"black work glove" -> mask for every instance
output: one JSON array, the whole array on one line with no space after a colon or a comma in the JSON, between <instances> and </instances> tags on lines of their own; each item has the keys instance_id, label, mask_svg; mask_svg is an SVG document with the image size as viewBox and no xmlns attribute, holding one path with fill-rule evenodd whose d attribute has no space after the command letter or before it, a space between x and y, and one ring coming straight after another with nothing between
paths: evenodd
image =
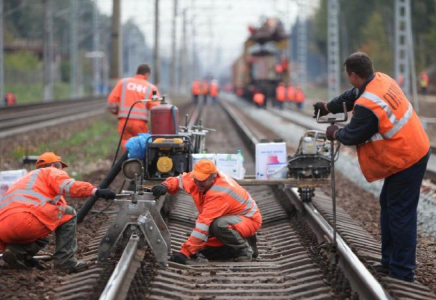
<instances>
[{"instance_id":1,"label":"black work glove","mask_svg":"<svg viewBox=\"0 0 436 300\"><path fill-rule=\"evenodd\" d=\"M317 103L313 104L314 110L314 114L313 118L317 118L318 112L319 110L320 112L320 117L324 116L328 114L329 114L329 112L326 108L326 103L324 102L315 102Z\"/></svg>"},{"instance_id":2,"label":"black work glove","mask_svg":"<svg viewBox=\"0 0 436 300\"><path fill-rule=\"evenodd\" d=\"M179 252L174 254L173 254L170 259L170 261L175 262L181 264L186 264L187 257L183 254Z\"/></svg>"},{"instance_id":3,"label":"black work glove","mask_svg":"<svg viewBox=\"0 0 436 300\"><path fill-rule=\"evenodd\" d=\"M336 131L339 130L339 127L335 125L331 125L327 128L326 132L326 136L328 140L335 140L335 136L334 136Z\"/></svg>"},{"instance_id":4,"label":"black work glove","mask_svg":"<svg viewBox=\"0 0 436 300\"><path fill-rule=\"evenodd\" d=\"M95 194L98 198L111 199L115 199L116 195L116 193L110 189L100 189L100 188L96 190Z\"/></svg>"},{"instance_id":5,"label":"black work glove","mask_svg":"<svg viewBox=\"0 0 436 300\"><path fill-rule=\"evenodd\" d=\"M166 194L167 190L168 190L166 185L162 184L161 184L154 186L151 190L151 191L156 198L160 197L161 196Z\"/></svg>"}]
</instances>

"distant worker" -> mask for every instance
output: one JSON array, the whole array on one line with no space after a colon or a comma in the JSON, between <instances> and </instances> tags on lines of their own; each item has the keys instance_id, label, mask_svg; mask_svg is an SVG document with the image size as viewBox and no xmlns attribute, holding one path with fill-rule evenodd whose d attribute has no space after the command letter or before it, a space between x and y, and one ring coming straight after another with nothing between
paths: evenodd
<instances>
[{"instance_id":1,"label":"distant worker","mask_svg":"<svg viewBox=\"0 0 436 300\"><path fill-rule=\"evenodd\" d=\"M295 102L295 89L292 85L291 83L290 83L287 88L286 94L287 96L287 101L293 103L291 102Z\"/></svg>"},{"instance_id":2,"label":"distant worker","mask_svg":"<svg viewBox=\"0 0 436 300\"><path fill-rule=\"evenodd\" d=\"M304 93L304 92L301 87L296 87L295 94L295 101L297 105L297 107L300 111L302 109L304 104L305 98L306 97Z\"/></svg>"},{"instance_id":3,"label":"distant worker","mask_svg":"<svg viewBox=\"0 0 436 300\"><path fill-rule=\"evenodd\" d=\"M429 82L429 78L426 72L424 71L423 70L420 74L420 80L421 94L426 95L427 93L428 86Z\"/></svg>"},{"instance_id":4,"label":"distant worker","mask_svg":"<svg viewBox=\"0 0 436 300\"><path fill-rule=\"evenodd\" d=\"M213 162L207 159L202 159L195 164L193 171L174 177L167 178L162 184L157 185L152 188L153 195L158 198L167 192L174 194L179 191L184 191L191 195L199 212L194 229L188 239L182 246L180 252L173 254L170 260L178 263L185 264L187 259L197 253L201 253L209 260L222 260L249 261L257 257L256 234L262 223L262 218L256 203L248 192L230 177L219 171Z\"/></svg>"},{"instance_id":5,"label":"distant worker","mask_svg":"<svg viewBox=\"0 0 436 300\"><path fill-rule=\"evenodd\" d=\"M6 106L11 106L16 105L16 96L12 93L9 92L4 95L4 101Z\"/></svg>"},{"instance_id":6,"label":"distant worker","mask_svg":"<svg viewBox=\"0 0 436 300\"><path fill-rule=\"evenodd\" d=\"M244 93L243 94L243 89L239 87L237 88L236 89L236 94L238 97L242 97Z\"/></svg>"},{"instance_id":7,"label":"distant worker","mask_svg":"<svg viewBox=\"0 0 436 300\"><path fill-rule=\"evenodd\" d=\"M263 107L265 104L265 96L262 92L258 91L254 93L253 100L259 108Z\"/></svg>"},{"instance_id":8,"label":"distant worker","mask_svg":"<svg viewBox=\"0 0 436 300\"><path fill-rule=\"evenodd\" d=\"M137 103L132 110L123 133L123 128L128 114L131 107L136 101L141 100L151 99L154 91L156 91L156 96L160 97L157 87L147 81L150 75L150 67L146 64L142 64L138 66L136 74L134 77L126 78L119 81L108 97L108 109L114 114L118 116L118 131L121 137L122 133L122 147L124 148L125 143L132 137L136 136L140 133L144 133L148 132L149 110L154 106L160 104L160 101L141 103Z\"/></svg>"},{"instance_id":9,"label":"distant worker","mask_svg":"<svg viewBox=\"0 0 436 300\"><path fill-rule=\"evenodd\" d=\"M201 83L198 79L194 81L191 86L191 92L193 99L194 104L197 105L198 105L199 100L199 96L201 93Z\"/></svg>"},{"instance_id":10,"label":"distant worker","mask_svg":"<svg viewBox=\"0 0 436 300\"><path fill-rule=\"evenodd\" d=\"M359 163L364 175L368 182L384 179L383 187L380 195L381 215L381 230L382 254L381 263L373 266L377 271L388 273L390 277L413 282L416 263L417 221L417 208L420 192L420 188L426 168L430 153L430 143L418 117L402 91L395 81L387 75L379 72L374 72L372 62L365 53L358 52L349 56L344 63L349 82L355 87L340 95L328 103L320 102L314 103L315 117L320 112L321 116L330 113L338 113L343 112L343 103L347 104L347 110L354 110L350 123L341 129L332 125L328 127L326 133L328 139L332 140L336 139L345 145L356 145Z\"/></svg>"},{"instance_id":11,"label":"distant worker","mask_svg":"<svg viewBox=\"0 0 436 300\"><path fill-rule=\"evenodd\" d=\"M114 199L116 195L109 189L99 189L87 182L77 181L69 177L63 169L67 167L60 157L51 152L47 152L38 157L36 164L37 169L30 172L12 185L0 200L0 247L3 253L3 259L10 268L24 269L30 267L39 267L38 262L33 258L48 242L47 236L53 232L56 232L56 248L53 258L55 269L67 272L77 271L87 265L82 261L76 261L75 254L77 250L76 231L76 213L73 207L68 206L64 197L82 198L94 195L107 199Z\"/></svg>"},{"instance_id":12,"label":"distant worker","mask_svg":"<svg viewBox=\"0 0 436 300\"><path fill-rule=\"evenodd\" d=\"M207 81L205 79L201 84L201 93L203 96L203 104L207 104L207 102L209 91L209 85Z\"/></svg>"},{"instance_id":13,"label":"distant worker","mask_svg":"<svg viewBox=\"0 0 436 300\"><path fill-rule=\"evenodd\" d=\"M210 84L209 93L211 97L212 101L212 103L214 106L217 102L217 99L219 91L219 89L218 84L216 80L212 80Z\"/></svg>"},{"instance_id":14,"label":"distant worker","mask_svg":"<svg viewBox=\"0 0 436 300\"><path fill-rule=\"evenodd\" d=\"M397 82L400 87L403 88L404 86L404 76L400 74L399 74L397 78Z\"/></svg>"},{"instance_id":15,"label":"distant worker","mask_svg":"<svg viewBox=\"0 0 436 300\"><path fill-rule=\"evenodd\" d=\"M276 100L275 98L276 105L279 109L283 109L283 105L286 99L286 87L285 87L283 82L280 82L275 91L276 93Z\"/></svg>"}]
</instances>

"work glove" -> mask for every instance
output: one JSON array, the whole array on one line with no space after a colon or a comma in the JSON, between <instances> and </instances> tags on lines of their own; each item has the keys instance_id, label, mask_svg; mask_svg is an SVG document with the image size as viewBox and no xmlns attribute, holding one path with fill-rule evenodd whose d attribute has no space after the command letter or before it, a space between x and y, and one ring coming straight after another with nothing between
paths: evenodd
<instances>
[{"instance_id":1,"label":"work glove","mask_svg":"<svg viewBox=\"0 0 436 300\"><path fill-rule=\"evenodd\" d=\"M157 198L163 195L165 195L168 189L166 185L164 184L160 184L152 187L151 191L153 194L153 196Z\"/></svg>"},{"instance_id":2,"label":"work glove","mask_svg":"<svg viewBox=\"0 0 436 300\"><path fill-rule=\"evenodd\" d=\"M317 118L318 112L319 110L320 112L320 117L324 116L328 114L329 114L329 112L326 108L326 103L324 102L317 102L313 105L314 109L314 114L313 118Z\"/></svg>"},{"instance_id":3,"label":"work glove","mask_svg":"<svg viewBox=\"0 0 436 300\"><path fill-rule=\"evenodd\" d=\"M338 129L339 131L339 127L335 125L331 125L327 128L326 132L326 136L328 140L335 140L335 133Z\"/></svg>"},{"instance_id":4,"label":"work glove","mask_svg":"<svg viewBox=\"0 0 436 300\"><path fill-rule=\"evenodd\" d=\"M100 188L96 190L95 195L96 196L99 198L110 199L115 199L116 195L116 193L110 189L100 189Z\"/></svg>"},{"instance_id":5,"label":"work glove","mask_svg":"<svg viewBox=\"0 0 436 300\"><path fill-rule=\"evenodd\" d=\"M170 261L175 262L181 264L186 264L187 258L185 255L179 252L174 254L173 254L170 259Z\"/></svg>"}]
</instances>

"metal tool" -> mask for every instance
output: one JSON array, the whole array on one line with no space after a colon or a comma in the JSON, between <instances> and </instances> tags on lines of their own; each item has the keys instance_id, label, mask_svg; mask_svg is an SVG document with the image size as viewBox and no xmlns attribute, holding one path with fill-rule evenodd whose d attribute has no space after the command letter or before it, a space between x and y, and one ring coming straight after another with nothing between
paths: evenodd
<instances>
[{"instance_id":1,"label":"metal tool","mask_svg":"<svg viewBox=\"0 0 436 300\"><path fill-rule=\"evenodd\" d=\"M330 146L331 164L331 182L332 194L333 216L333 243L331 247L332 258L331 263L337 265L337 259L336 250L337 246L336 237L336 205L335 182L335 171L334 166L336 153L335 152L335 144L333 139ZM317 118L316 119L317 123L329 123L333 126L335 123L344 122L348 120L347 110L345 101L343 104L344 115L343 118L330 117L324 120L320 118L320 110L318 110ZM337 140L338 146L338 150L340 145L340 144Z\"/></svg>"}]
</instances>

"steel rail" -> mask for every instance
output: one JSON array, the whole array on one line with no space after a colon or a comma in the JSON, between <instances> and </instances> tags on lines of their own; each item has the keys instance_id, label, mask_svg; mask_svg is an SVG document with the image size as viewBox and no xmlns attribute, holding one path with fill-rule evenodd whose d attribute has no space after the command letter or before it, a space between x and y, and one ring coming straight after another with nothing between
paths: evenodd
<instances>
[{"instance_id":1,"label":"steel rail","mask_svg":"<svg viewBox=\"0 0 436 300\"><path fill-rule=\"evenodd\" d=\"M347 245L339 234L337 234L338 248L340 256L339 260L341 268L349 280L351 285L362 299L393 299L383 288L377 280L365 267L362 263ZM328 236L330 240L333 240L333 229L328 222L311 203L302 203L299 208L303 208L304 215L310 217L312 222L316 223L323 234ZM238 130L242 135L243 139L248 143L252 143L250 149L254 149L257 138L251 139L250 137L254 136L246 126L242 128L238 128ZM236 113L228 106L220 101L220 104L225 111L236 126L241 122L236 118ZM292 195L289 200L298 198L298 194Z\"/></svg>"}]
</instances>

